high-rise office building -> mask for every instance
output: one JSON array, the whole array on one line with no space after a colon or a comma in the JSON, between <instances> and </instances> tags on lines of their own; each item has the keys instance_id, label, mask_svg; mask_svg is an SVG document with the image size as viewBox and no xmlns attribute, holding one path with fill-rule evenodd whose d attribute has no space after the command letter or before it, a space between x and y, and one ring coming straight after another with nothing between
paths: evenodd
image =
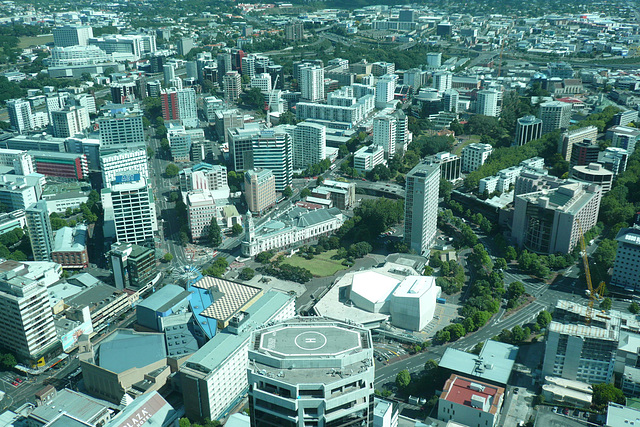
<instances>
[{"instance_id":1,"label":"high-rise office building","mask_svg":"<svg viewBox=\"0 0 640 427\"><path fill-rule=\"evenodd\" d=\"M51 225L46 200L41 200L27 208L25 212L26 219L33 256L35 261L51 261L51 253L53 250L54 237Z\"/></svg>"},{"instance_id":2,"label":"high-rise office building","mask_svg":"<svg viewBox=\"0 0 640 427\"><path fill-rule=\"evenodd\" d=\"M45 285L28 277L23 276L13 271L7 271L3 270L0 274L0 319L0 346L9 350L20 358L25 358L33 364L42 357L53 351L59 343L55 327L47 289Z\"/></svg>"},{"instance_id":3,"label":"high-rise office building","mask_svg":"<svg viewBox=\"0 0 640 427\"><path fill-rule=\"evenodd\" d=\"M244 176L245 188L245 198L250 212L261 213L275 204L276 200L275 178L272 172L266 169L253 169L246 172Z\"/></svg>"},{"instance_id":4,"label":"high-rise office building","mask_svg":"<svg viewBox=\"0 0 640 427\"><path fill-rule=\"evenodd\" d=\"M297 169L304 169L310 166L318 163L326 158L326 126L310 122L302 122L297 125L293 131L293 167Z\"/></svg>"},{"instance_id":5,"label":"high-rise office building","mask_svg":"<svg viewBox=\"0 0 640 427\"><path fill-rule=\"evenodd\" d=\"M630 228L624 228L620 230L616 237L617 245L616 255L614 263L611 284L624 288L629 291L636 292L640 289L640 226L637 225Z\"/></svg>"},{"instance_id":6,"label":"high-rise office building","mask_svg":"<svg viewBox=\"0 0 640 427\"><path fill-rule=\"evenodd\" d=\"M578 142L574 142L569 162L570 167L577 166L583 166L598 162L599 152L600 154L600 148L598 144L596 144L594 140L587 140L589 139Z\"/></svg>"},{"instance_id":7,"label":"high-rise office building","mask_svg":"<svg viewBox=\"0 0 640 427\"><path fill-rule=\"evenodd\" d=\"M594 126L585 127L565 132L562 134L562 138L558 148L558 152L561 153L564 160L570 161L574 144L586 140L595 141L598 134L598 128Z\"/></svg>"},{"instance_id":8,"label":"high-rise office building","mask_svg":"<svg viewBox=\"0 0 640 427\"><path fill-rule=\"evenodd\" d=\"M6 105L7 109L12 130L13 130L21 134L33 130L35 127L35 122L33 113L29 102L24 99L14 99L6 101Z\"/></svg>"},{"instance_id":9,"label":"high-rise office building","mask_svg":"<svg viewBox=\"0 0 640 427\"><path fill-rule=\"evenodd\" d=\"M122 82L117 82L110 85L111 96L113 104L123 104L129 102L133 102L136 98L135 94L137 89L136 81L126 81Z\"/></svg>"},{"instance_id":10,"label":"high-rise office building","mask_svg":"<svg viewBox=\"0 0 640 427\"><path fill-rule=\"evenodd\" d=\"M384 148L385 158L390 159L395 155L396 149L396 120L393 116L385 114L374 117L373 122L373 144L380 145Z\"/></svg>"},{"instance_id":11,"label":"high-rise office building","mask_svg":"<svg viewBox=\"0 0 640 427\"><path fill-rule=\"evenodd\" d=\"M252 167L267 169L272 171L275 178L276 191L282 192L287 186L291 186L293 177L293 166L292 139L289 134L278 128L264 130L253 136L251 141L252 147Z\"/></svg>"},{"instance_id":12,"label":"high-rise office building","mask_svg":"<svg viewBox=\"0 0 640 427\"><path fill-rule=\"evenodd\" d=\"M156 260L154 249L129 243L118 242L111 245L111 250L109 253L112 271L116 287L118 289L130 288L139 289L149 284L153 280L157 273Z\"/></svg>"},{"instance_id":13,"label":"high-rise office building","mask_svg":"<svg viewBox=\"0 0 640 427\"><path fill-rule=\"evenodd\" d=\"M444 92L452 87L452 80L453 74L449 72L438 72L433 74L433 87L440 92Z\"/></svg>"},{"instance_id":14,"label":"high-rise office building","mask_svg":"<svg viewBox=\"0 0 640 427\"><path fill-rule=\"evenodd\" d=\"M54 45L57 47L82 46L87 46L89 43L89 39L93 37L93 31L91 26L72 26L68 25L66 26L60 27L53 29Z\"/></svg>"},{"instance_id":15,"label":"high-rise office building","mask_svg":"<svg viewBox=\"0 0 640 427\"><path fill-rule=\"evenodd\" d=\"M53 134L55 137L66 138L73 137L77 134L83 133L90 125L90 121L88 109L85 107L66 106L64 109L51 112L51 121L53 129Z\"/></svg>"},{"instance_id":16,"label":"high-rise office building","mask_svg":"<svg viewBox=\"0 0 640 427\"><path fill-rule=\"evenodd\" d=\"M301 94L301 98L305 101L312 102L322 101L325 99L324 84L324 68L320 66L311 64L305 64L299 68L300 77L299 86Z\"/></svg>"},{"instance_id":17,"label":"high-rise office building","mask_svg":"<svg viewBox=\"0 0 640 427\"><path fill-rule=\"evenodd\" d=\"M444 111L456 113L458 112L459 93L456 89L449 89L445 90L442 96L442 100L443 106Z\"/></svg>"},{"instance_id":18,"label":"high-rise office building","mask_svg":"<svg viewBox=\"0 0 640 427\"><path fill-rule=\"evenodd\" d=\"M630 157L633 153L636 145L640 139L640 131L639 129L627 126L612 126L607 131L607 139L611 139L613 148L614 147L622 148L627 150Z\"/></svg>"},{"instance_id":19,"label":"high-rise office building","mask_svg":"<svg viewBox=\"0 0 640 427\"><path fill-rule=\"evenodd\" d=\"M545 134L553 131L557 129L564 129L569 127L571 116L572 104L559 101L551 101L540 104L540 112L539 116L543 123L542 133Z\"/></svg>"},{"instance_id":20,"label":"high-rise office building","mask_svg":"<svg viewBox=\"0 0 640 427\"><path fill-rule=\"evenodd\" d=\"M113 184L118 176L125 172L133 170L139 172L143 178L148 179L149 175L146 149L143 145L137 148L103 151L100 156L100 168L102 172L103 184L103 188L110 188Z\"/></svg>"},{"instance_id":21,"label":"high-rise office building","mask_svg":"<svg viewBox=\"0 0 640 427\"><path fill-rule=\"evenodd\" d=\"M13 167L15 175L28 175L34 173L35 169L33 157L26 151L22 150L2 149L0 151L0 165L4 166Z\"/></svg>"},{"instance_id":22,"label":"high-rise office building","mask_svg":"<svg viewBox=\"0 0 640 427\"><path fill-rule=\"evenodd\" d=\"M164 83L165 87L171 87L171 83L175 80L176 76L175 71L175 67L176 67L174 63L170 63L168 64L164 64L162 68L164 80ZM165 57L160 57L163 58Z\"/></svg>"},{"instance_id":23,"label":"high-rise office building","mask_svg":"<svg viewBox=\"0 0 640 427\"><path fill-rule=\"evenodd\" d=\"M96 120L99 130L101 149L110 149L133 148L145 145L144 127L142 118L143 116L140 111L130 111L125 108L112 109L108 114L101 117Z\"/></svg>"},{"instance_id":24,"label":"high-rise office building","mask_svg":"<svg viewBox=\"0 0 640 427\"><path fill-rule=\"evenodd\" d=\"M438 52L430 52L428 53L427 54L427 66L431 68L436 68L441 66L442 57L442 53Z\"/></svg>"},{"instance_id":25,"label":"high-rise office building","mask_svg":"<svg viewBox=\"0 0 640 427\"><path fill-rule=\"evenodd\" d=\"M284 31L285 35L285 39L295 41L300 41L304 39L304 24L299 21L293 21L286 24Z\"/></svg>"},{"instance_id":26,"label":"high-rise office building","mask_svg":"<svg viewBox=\"0 0 640 427\"><path fill-rule=\"evenodd\" d=\"M209 241L209 231L212 221L217 221L217 208L214 197L210 192L202 191L195 191L186 193L187 224L191 235L192 242L197 244L205 241Z\"/></svg>"},{"instance_id":27,"label":"high-rise office building","mask_svg":"<svg viewBox=\"0 0 640 427\"><path fill-rule=\"evenodd\" d=\"M242 87L241 82L241 75L236 71L228 71L223 77L223 84L225 99L228 102L233 102L237 101L240 96Z\"/></svg>"},{"instance_id":28,"label":"high-rise office building","mask_svg":"<svg viewBox=\"0 0 640 427\"><path fill-rule=\"evenodd\" d=\"M598 158L598 163L602 164L605 168L613 172L614 176L615 177L625 171L627 166L628 154L627 150L621 148L615 147L607 147L604 151L599 153Z\"/></svg>"},{"instance_id":29,"label":"high-rise office building","mask_svg":"<svg viewBox=\"0 0 640 427\"><path fill-rule=\"evenodd\" d=\"M252 427L277 426L295 427L304 425L325 426L373 426L374 398L373 389L374 375L373 351L370 331L360 326L315 318L312 323L304 318L296 318L254 331L249 345L248 358L249 407Z\"/></svg>"},{"instance_id":30,"label":"high-rise office building","mask_svg":"<svg viewBox=\"0 0 640 427\"><path fill-rule=\"evenodd\" d=\"M116 176L111 188L102 189L101 198L104 211L104 235L106 239L113 238L118 242L134 243L147 246L153 244L154 233L157 229L157 224L153 194L145 179L136 170L129 173L125 172Z\"/></svg>"},{"instance_id":31,"label":"high-rise office building","mask_svg":"<svg viewBox=\"0 0 640 427\"><path fill-rule=\"evenodd\" d=\"M405 222L404 233L405 243L413 250L422 255L428 253L436 237L440 175L440 164L428 162L424 162L415 166L406 176Z\"/></svg>"},{"instance_id":32,"label":"high-rise office building","mask_svg":"<svg viewBox=\"0 0 640 427\"><path fill-rule=\"evenodd\" d=\"M500 116L501 109L502 93L495 89L488 89L482 90L477 92L476 113L487 116L498 117Z\"/></svg>"},{"instance_id":33,"label":"high-rise office building","mask_svg":"<svg viewBox=\"0 0 640 427\"><path fill-rule=\"evenodd\" d=\"M386 108L390 102L394 101L395 91L398 80L398 76L394 74L389 74L381 77L376 84L375 107L379 109Z\"/></svg>"},{"instance_id":34,"label":"high-rise office building","mask_svg":"<svg viewBox=\"0 0 640 427\"><path fill-rule=\"evenodd\" d=\"M196 98L196 94L193 88L180 89L170 88L161 91L161 97L163 117L164 121L181 120L182 124L187 127L197 127L198 123Z\"/></svg>"},{"instance_id":35,"label":"high-rise office building","mask_svg":"<svg viewBox=\"0 0 640 427\"><path fill-rule=\"evenodd\" d=\"M541 138L542 132L542 120L530 115L517 119L516 126L516 133L514 143L515 146L521 146L533 140Z\"/></svg>"},{"instance_id":36,"label":"high-rise office building","mask_svg":"<svg viewBox=\"0 0 640 427\"><path fill-rule=\"evenodd\" d=\"M181 38L178 42L177 47L178 45L178 54L184 56L188 54L194 47L194 42L192 38Z\"/></svg>"},{"instance_id":37,"label":"high-rise office building","mask_svg":"<svg viewBox=\"0 0 640 427\"><path fill-rule=\"evenodd\" d=\"M362 147L353 154L354 167L358 172L363 174L371 170L379 164L385 164L384 153L384 149L382 145L372 144L371 145Z\"/></svg>"}]
</instances>

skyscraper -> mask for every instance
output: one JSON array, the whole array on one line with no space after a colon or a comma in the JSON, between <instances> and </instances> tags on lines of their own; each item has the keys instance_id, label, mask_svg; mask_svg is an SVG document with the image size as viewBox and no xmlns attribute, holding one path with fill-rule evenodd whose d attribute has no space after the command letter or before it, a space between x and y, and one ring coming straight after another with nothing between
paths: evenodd
<instances>
[{"instance_id":1,"label":"skyscraper","mask_svg":"<svg viewBox=\"0 0 640 427\"><path fill-rule=\"evenodd\" d=\"M225 98L226 102L235 102L239 98L241 91L241 77L238 71L229 71L224 75L223 79L223 83Z\"/></svg>"},{"instance_id":2,"label":"skyscraper","mask_svg":"<svg viewBox=\"0 0 640 427\"><path fill-rule=\"evenodd\" d=\"M49 302L47 287L39 282L3 269L0 275L0 320L0 346L9 349L19 357L26 358L33 363L53 349L55 345L59 345L54 323L53 314Z\"/></svg>"},{"instance_id":3,"label":"skyscraper","mask_svg":"<svg viewBox=\"0 0 640 427\"><path fill-rule=\"evenodd\" d=\"M101 145L101 149L128 148L143 146L145 145L144 128L142 118L143 117L140 111L129 111L125 108L112 110L109 114L97 119L97 123L99 127L99 132Z\"/></svg>"},{"instance_id":4,"label":"skyscraper","mask_svg":"<svg viewBox=\"0 0 640 427\"><path fill-rule=\"evenodd\" d=\"M66 106L64 109L51 112L51 118L53 130L53 136L61 138L66 138L73 137L77 134L82 133L90 126L90 120L88 111L86 107Z\"/></svg>"},{"instance_id":5,"label":"skyscraper","mask_svg":"<svg viewBox=\"0 0 640 427\"><path fill-rule=\"evenodd\" d=\"M286 187L291 185L293 177L293 162L292 143L291 136L287 133L280 129L263 130L252 138L252 148L253 168L262 168L271 170L275 178L276 191L283 191Z\"/></svg>"},{"instance_id":6,"label":"skyscraper","mask_svg":"<svg viewBox=\"0 0 640 427\"><path fill-rule=\"evenodd\" d=\"M93 37L92 27L88 26L72 26L69 25L53 29L54 43L55 47L83 46L87 46L89 43L89 38Z\"/></svg>"},{"instance_id":7,"label":"skyscraper","mask_svg":"<svg viewBox=\"0 0 640 427\"><path fill-rule=\"evenodd\" d=\"M21 134L34 129L35 125L34 116L29 101L22 99L11 99L13 100L8 100L6 104L10 121L11 127L13 130Z\"/></svg>"},{"instance_id":8,"label":"skyscraper","mask_svg":"<svg viewBox=\"0 0 640 427\"><path fill-rule=\"evenodd\" d=\"M514 143L515 146L521 146L533 140L540 138L542 134L542 120L530 115L517 119L516 128L516 133Z\"/></svg>"},{"instance_id":9,"label":"skyscraper","mask_svg":"<svg viewBox=\"0 0 640 427\"><path fill-rule=\"evenodd\" d=\"M407 174L406 179L405 222L404 235L405 243L419 254L424 254L428 252L435 239L437 228L437 223L440 171L440 164L424 162L417 165Z\"/></svg>"},{"instance_id":10,"label":"skyscraper","mask_svg":"<svg viewBox=\"0 0 640 427\"><path fill-rule=\"evenodd\" d=\"M46 201L41 200L26 209L25 214L33 255L35 261L51 261L51 253L53 250L53 233L51 225Z\"/></svg>"},{"instance_id":11,"label":"skyscraper","mask_svg":"<svg viewBox=\"0 0 640 427\"><path fill-rule=\"evenodd\" d=\"M385 158L389 159L393 157L396 151L396 121L394 116L384 114L374 117L373 124L373 144L380 145L384 148Z\"/></svg>"},{"instance_id":12,"label":"skyscraper","mask_svg":"<svg viewBox=\"0 0 640 427\"><path fill-rule=\"evenodd\" d=\"M444 111L456 113L458 112L459 93L457 90L449 88L450 89L445 90L442 98Z\"/></svg>"},{"instance_id":13,"label":"skyscraper","mask_svg":"<svg viewBox=\"0 0 640 427\"><path fill-rule=\"evenodd\" d=\"M300 76L299 85L302 99L309 102L315 102L324 100L325 96L324 89L324 68L318 65L306 64L299 68Z\"/></svg>"},{"instance_id":14,"label":"skyscraper","mask_svg":"<svg viewBox=\"0 0 640 427\"><path fill-rule=\"evenodd\" d=\"M434 73L433 78L433 87L439 91L439 92L443 92L449 89L451 89L452 85L452 80L453 74L449 72L437 72L439 73Z\"/></svg>"},{"instance_id":15,"label":"skyscraper","mask_svg":"<svg viewBox=\"0 0 640 427\"><path fill-rule=\"evenodd\" d=\"M326 158L326 127L322 125L309 122L301 122L295 128L293 132L293 167L303 169L318 163Z\"/></svg>"},{"instance_id":16,"label":"skyscraper","mask_svg":"<svg viewBox=\"0 0 640 427\"><path fill-rule=\"evenodd\" d=\"M157 229L157 224L153 194L146 181L137 170L117 175L111 188L102 189L101 197L104 213L104 238L113 238L117 241L145 245L153 244L154 233Z\"/></svg>"},{"instance_id":17,"label":"skyscraper","mask_svg":"<svg viewBox=\"0 0 640 427\"><path fill-rule=\"evenodd\" d=\"M116 176L120 175L124 172L134 170L140 173L143 178L148 179L149 177L147 157L147 153L144 145L136 148L123 149L119 150L102 151L100 157L100 168L102 172L103 184L104 188L109 188L115 182Z\"/></svg>"},{"instance_id":18,"label":"skyscraper","mask_svg":"<svg viewBox=\"0 0 640 427\"><path fill-rule=\"evenodd\" d=\"M477 92L476 113L487 116L498 117L501 111L501 105L502 93L495 89L488 89L482 90Z\"/></svg>"},{"instance_id":19,"label":"skyscraper","mask_svg":"<svg viewBox=\"0 0 640 427\"><path fill-rule=\"evenodd\" d=\"M171 88L161 91L161 96L163 119L167 121L174 120L181 120L184 127L197 127L198 123L197 113L196 94L194 89L190 88L182 89Z\"/></svg>"},{"instance_id":20,"label":"skyscraper","mask_svg":"<svg viewBox=\"0 0 640 427\"><path fill-rule=\"evenodd\" d=\"M539 116L543 123L542 132L545 134L551 132L556 129L561 129L568 128L570 123L572 107L571 104L559 101L551 101L540 104L540 114Z\"/></svg>"},{"instance_id":21,"label":"skyscraper","mask_svg":"<svg viewBox=\"0 0 640 427\"><path fill-rule=\"evenodd\" d=\"M388 74L381 77L376 84L376 90L375 107L379 109L386 108L391 101L393 101L395 94L395 90L397 85L398 77L396 74Z\"/></svg>"}]
</instances>

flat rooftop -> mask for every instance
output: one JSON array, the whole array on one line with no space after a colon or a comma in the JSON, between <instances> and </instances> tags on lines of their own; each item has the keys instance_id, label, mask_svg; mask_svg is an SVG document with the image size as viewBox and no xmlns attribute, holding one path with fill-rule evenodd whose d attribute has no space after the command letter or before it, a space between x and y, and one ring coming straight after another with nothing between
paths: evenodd
<instances>
[{"instance_id":1,"label":"flat rooftop","mask_svg":"<svg viewBox=\"0 0 640 427\"><path fill-rule=\"evenodd\" d=\"M357 331L349 330L336 326L317 326L310 324L297 326L286 325L260 335L260 342L259 351L282 357L297 356L336 356L340 354L361 348L360 335Z\"/></svg>"},{"instance_id":2,"label":"flat rooftop","mask_svg":"<svg viewBox=\"0 0 640 427\"><path fill-rule=\"evenodd\" d=\"M262 290L259 288L239 283L217 278L205 276L192 286L207 290L212 298L213 303L203 310L202 315L211 318L222 321L228 320L247 304L262 294Z\"/></svg>"},{"instance_id":3,"label":"flat rooftop","mask_svg":"<svg viewBox=\"0 0 640 427\"><path fill-rule=\"evenodd\" d=\"M440 367L448 369L455 372L476 377L499 384L506 384L513 368L519 348L516 346L487 339L479 355L473 354L450 348L446 350L439 364Z\"/></svg>"},{"instance_id":4,"label":"flat rooftop","mask_svg":"<svg viewBox=\"0 0 640 427\"><path fill-rule=\"evenodd\" d=\"M451 375L440 398L444 400L493 414L497 414L501 396L504 394L504 388L469 380L469 379L455 375ZM479 398L488 403L485 409L477 407L472 403L474 398ZM447 384L449 387L447 390Z\"/></svg>"}]
</instances>

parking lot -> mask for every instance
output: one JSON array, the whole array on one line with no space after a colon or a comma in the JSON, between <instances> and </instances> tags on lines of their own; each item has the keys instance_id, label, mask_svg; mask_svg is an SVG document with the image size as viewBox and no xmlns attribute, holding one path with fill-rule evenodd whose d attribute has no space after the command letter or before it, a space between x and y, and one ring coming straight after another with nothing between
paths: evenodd
<instances>
[{"instance_id":1,"label":"parking lot","mask_svg":"<svg viewBox=\"0 0 640 427\"><path fill-rule=\"evenodd\" d=\"M578 411L579 416L573 417L573 411L569 411L569 415L564 415L563 413L565 408L559 407L538 406L538 408L535 425L537 427L572 427L587 426L587 418L584 418L583 412ZM553 411L556 408L557 413Z\"/></svg>"},{"instance_id":2,"label":"parking lot","mask_svg":"<svg viewBox=\"0 0 640 427\"><path fill-rule=\"evenodd\" d=\"M4 375L0 377L0 378L6 385L7 386L16 388L21 386L21 385L25 383L26 378L13 374L9 373L5 373Z\"/></svg>"}]
</instances>

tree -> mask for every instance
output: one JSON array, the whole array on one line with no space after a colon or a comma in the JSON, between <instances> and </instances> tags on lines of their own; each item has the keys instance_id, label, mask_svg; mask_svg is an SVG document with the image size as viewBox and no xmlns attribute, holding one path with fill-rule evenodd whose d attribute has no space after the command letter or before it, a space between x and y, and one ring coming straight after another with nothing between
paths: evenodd
<instances>
[{"instance_id":1,"label":"tree","mask_svg":"<svg viewBox=\"0 0 640 427\"><path fill-rule=\"evenodd\" d=\"M271 251L265 251L257 254L255 258L255 261L262 264L267 264L275 254Z\"/></svg>"},{"instance_id":2,"label":"tree","mask_svg":"<svg viewBox=\"0 0 640 427\"><path fill-rule=\"evenodd\" d=\"M173 259L173 255L171 253L167 252L163 257L163 262L165 262L167 263L172 261Z\"/></svg>"},{"instance_id":3,"label":"tree","mask_svg":"<svg viewBox=\"0 0 640 427\"><path fill-rule=\"evenodd\" d=\"M324 183L324 178L322 176L318 176L316 179L316 185L318 186L322 185L323 181Z\"/></svg>"},{"instance_id":4,"label":"tree","mask_svg":"<svg viewBox=\"0 0 640 427\"><path fill-rule=\"evenodd\" d=\"M231 229L231 232L233 236L237 236L241 234L243 232L243 228L239 223L238 225L237 223L233 225Z\"/></svg>"},{"instance_id":5,"label":"tree","mask_svg":"<svg viewBox=\"0 0 640 427\"><path fill-rule=\"evenodd\" d=\"M636 314L640 313L640 306L637 302L633 301L629 306L628 309L632 314Z\"/></svg>"},{"instance_id":6,"label":"tree","mask_svg":"<svg viewBox=\"0 0 640 427\"><path fill-rule=\"evenodd\" d=\"M545 328L549 325L552 320L552 316L551 315L548 311L544 310L538 314L536 322L540 327L541 328Z\"/></svg>"},{"instance_id":7,"label":"tree","mask_svg":"<svg viewBox=\"0 0 640 427\"><path fill-rule=\"evenodd\" d=\"M169 199L168 197L169 202L173 203L179 200L180 197L178 192L176 191L169 193Z\"/></svg>"},{"instance_id":8,"label":"tree","mask_svg":"<svg viewBox=\"0 0 640 427\"><path fill-rule=\"evenodd\" d=\"M187 232L181 231L179 233L179 241L182 246L185 246L187 243L189 239Z\"/></svg>"},{"instance_id":9,"label":"tree","mask_svg":"<svg viewBox=\"0 0 640 427\"><path fill-rule=\"evenodd\" d=\"M346 145L345 144L341 144L338 148L338 156L339 158L343 158L349 155L349 151Z\"/></svg>"},{"instance_id":10,"label":"tree","mask_svg":"<svg viewBox=\"0 0 640 427\"><path fill-rule=\"evenodd\" d=\"M395 381L398 388L402 390L406 389L409 385L411 381L411 377L409 371L405 369L401 371L397 374L396 379Z\"/></svg>"},{"instance_id":11,"label":"tree","mask_svg":"<svg viewBox=\"0 0 640 427\"><path fill-rule=\"evenodd\" d=\"M3 354L0 356L1 358L0 363L2 367L3 367L7 370L13 369L17 364L17 362L13 354L9 353L5 353L7 354Z\"/></svg>"},{"instance_id":12,"label":"tree","mask_svg":"<svg viewBox=\"0 0 640 427\"><path fill-rule=\"evenodd\" d=\"M211 247L218 247L222 242L222 235L221 230L218 224L215 216L211 219L208 231L208 235L209 243Z\"/></svg>"},{"instance_id":13,"label":"tree","mask_svg":"<svg viewBox=\"0 0 640 427\"><path fill-rule=\"evenodd\" d=\"M594 406L599 409L603 409L607 406L609 402L612 402L624 405L626 401L623 392L612 384L608 383L601 383L592 385L593 397L592 401Z\"/></svg>"},{"instance_id":14,"label":"tree","mask_svg":"<svg viewBox=\"0 0 640 427\"><path fill-rule=\"evenodd\" d=\"M168 165L167 165L165 170L165 174L168 178L172 178L178 175L179 171L179 170L178 166L172 163Z\"/></svg>"},{"instance_id":15,"label":"tree","mask_svg":"<svg viewBox=\"0 0 640 427\"><path fill-rule=\"evenodd\" d=\"M301 198L305 198L311 195L312 193L310 189L308 188L304 188L300 193Z\"/></svg>"},{"instance_id":16,"label":"tree","mask_svg":"<svg viewBox=\"0 0 640 427\"><path fill-rule=\"evenodd\" d=\"M512 282L508 287L508 298L514 300L516 300L520 298L525 292L525 290L524 285L520 282Z\"/></svg>"},{"instance_id":17,"label":"tree","mask_svg":"<svg viewBox=\"0 0 640 427\"><path fill-rule=\"evenodd\" d=\"M186 418L181 418L179 421L179 427L191 427L191 423L189 419L185 417Z\"/></svg>"},{"instance_id":18,"label":"tree","mask_svg":"<svg viewBox=\"0 0 640 427\"><path fill-rule=\"evenodd\" d=\"M255 272L253 269L249 268L245 268L240 272L239 277L240 279L246 281L250 280L255 276Z\"/></svg>"},{"instance_id":19,"label":"tree","mask_svg":"<svg viewBox=\"0 0 640 427\"><path fill-rule=\"evenodd\" d=\"M604 298L602 302L600 304L600 308L603 310L610 310L612 306L612 302L611 298Z\"/></svg>"},{"instance_id":20,"label":"tree","mask_svg":"<svg viewBox=\"0 0 640 427\"><path fill-rule=\"evenodd\" d=\"M155 151L151 146L147 146L146 149L146 151L148 159L152 159L155 155Z\"/></svg>"},{"instance_id":21,"label":"tree","mask_svg":"<svg viewBox=\"0 0 640 427\"><path fill-rule=\"evenodd\" d=\"M443 198L445 202L449 202L453 188L453 184L445 179L441 178L440 180L439 187L439 197Z\"/></svg>"},{"instance_id":22,"label":"tree","mask_svg":"<svg viewBox=\"0 0 640 427\"><path fill-rule=\"evenodd\" d=\"M293 192L290 186L287 186L283 191L283 193L282 193L285 198L289 198L292 197L293 193Z\"/></svg>"},{"instance_id":23,"label":"tree","mask_svg":"<svg viewBox=\"0 0 640 427\"><path fill-rule=\"evenodd\" d=\"M504 257L507 262L514 260L517 258L517 253L516 249L512 246L508 246L505 251L505 255Z\"/></svg>"}]
</instances>

